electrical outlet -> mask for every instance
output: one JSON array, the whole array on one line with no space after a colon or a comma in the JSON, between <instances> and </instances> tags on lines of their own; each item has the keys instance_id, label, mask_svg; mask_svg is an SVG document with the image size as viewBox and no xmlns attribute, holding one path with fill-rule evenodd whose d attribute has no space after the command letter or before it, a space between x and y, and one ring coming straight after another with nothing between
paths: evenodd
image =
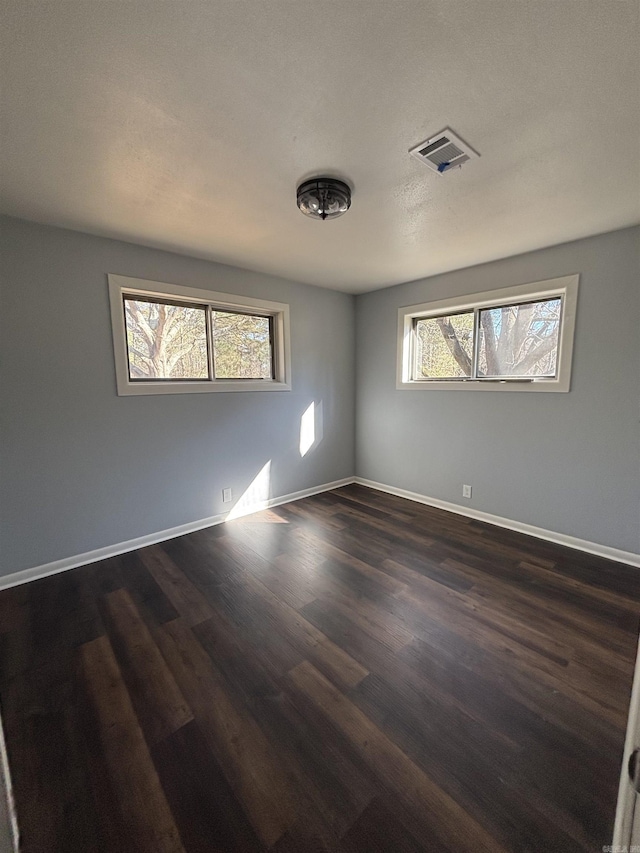
<instances>
[{"instance_id":1,"label":"electrical outlet","mask_svg":"<svg viewBox=\"0 0 640 853\"><path fill-rule=\"evenodd\" d=\"M232 501L232 489L230 488L224 488L222 494L224 503L227 503Z\"/></svg>"},{"instance_id":2,"label":"electrical outlet","mask_svg":"<svg viewBox=\"0 0 640 853\"><path fill-rule=\"evenodd\" d=\"M463 497L466 498L471 498L472 494L472 489L471 485L463 485Z\"/></svg>"}]
</instances>

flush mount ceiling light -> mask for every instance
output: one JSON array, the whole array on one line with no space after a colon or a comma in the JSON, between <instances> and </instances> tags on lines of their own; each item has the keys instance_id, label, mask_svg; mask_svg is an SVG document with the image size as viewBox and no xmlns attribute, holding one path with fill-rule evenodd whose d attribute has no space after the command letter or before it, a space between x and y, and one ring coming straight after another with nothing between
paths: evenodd
<instances>
[{"instance_id":1,"label":"flush mount ceiling light","mask_svg":"<svg viewBox=\"0 0 640 853\"><path fill-rule=\"evenodd\" d=\"M297 204L302 213L312 218L325 220L339 217L349 209L351 202L351 190L347 184L339 180L328 177L318 177L304 182L297 188Z\"/></svg>"}]
</instances>

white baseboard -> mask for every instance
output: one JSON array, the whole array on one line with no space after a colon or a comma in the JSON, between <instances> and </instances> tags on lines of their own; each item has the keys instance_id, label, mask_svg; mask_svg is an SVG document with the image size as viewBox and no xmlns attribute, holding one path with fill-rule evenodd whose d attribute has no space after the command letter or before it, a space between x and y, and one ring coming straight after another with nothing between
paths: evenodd
<instances>
[{"instance_id":1,"label":"white baseboard","mask_svg":"<svg viewBox=\"0 0 640 853\"><path fill-rule=\"evenodd\" d=\"M635 567L640 567L640 554L634 553L595 543L575 537L516 521L449 502L362 478L356 477L353 482L363 486L410 500L525 534L554 543L582 551L611 560L628 564Z\"/></svg>"},{"instance_id":2,"label":"white baseboard","mask_svg":"<svg viewBox=\"0 0 640 853\"><path fill-rule=\"evenodd\" d=\"M227 520L230 513L223 513L129 540L45 564L25 569L0 577L0 590L15 586L135 550L222 523ZM305 489L278 497L259 502L243 507L242 512L233 514L234 518L240 517L272 507L287 503L354 483L354 478L350 477Z\"/></svg>"},{"instance_id":3,"label":"white baseboard","mask_svg":"<svg viewBox=\"0 0 640 853\"><path fill-rule=\"evenodd\" d=\"M243 508L242 516L355 483L369 488L519 532L608 559L640 567L640 554L625 551L534 526L399 488L358 477L349 477L256 503ZM8 588L115 556L222 523L228 518L228 512L143 536L123 542L20 571L0 577L0 590Z\"/></svg>"}]
</instances>

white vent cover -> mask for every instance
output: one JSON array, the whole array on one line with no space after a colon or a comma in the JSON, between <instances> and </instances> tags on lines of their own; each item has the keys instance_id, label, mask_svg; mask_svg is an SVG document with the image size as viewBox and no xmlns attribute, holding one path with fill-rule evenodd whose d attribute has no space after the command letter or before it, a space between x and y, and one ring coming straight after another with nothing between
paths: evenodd
<instances>
[{"instance_id":1,"label":"white vent cover","mask_svg":"<svg viewBox=\"0 0 640 853\"><path fill-rule=\"evenodd\" d=\"M476 152L447 127L442 131L409 150L409 154L415 157L434 171L442 175L462 165L471 159L479 156Z\"/></svg>"}]
</instances>

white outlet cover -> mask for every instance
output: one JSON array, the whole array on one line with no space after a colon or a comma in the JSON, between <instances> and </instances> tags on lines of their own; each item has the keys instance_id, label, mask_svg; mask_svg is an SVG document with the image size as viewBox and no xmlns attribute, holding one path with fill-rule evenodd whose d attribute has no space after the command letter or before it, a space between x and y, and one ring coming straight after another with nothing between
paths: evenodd
<instances>
[{"instance_id":1,"label":"white outlet cover","mask_svg":"<svg viewBox=\"0 0 640 853\"><path fill-rule=\"evenodd\" d=\"M472 494L472 487L469 485L463 485L463 497L467 498L471 498Z\"/></svg>"},{"instance_id":2,"label":"white outlet cover","mask_svg":"<svg viewBox=\"0 0 640 853\"><path fill-rule=\"evenodd\" d=\"M225 489L223 489L223 502L231 502L232 500L232 490L229 488Z\"/></svg>"}]
</instances>

